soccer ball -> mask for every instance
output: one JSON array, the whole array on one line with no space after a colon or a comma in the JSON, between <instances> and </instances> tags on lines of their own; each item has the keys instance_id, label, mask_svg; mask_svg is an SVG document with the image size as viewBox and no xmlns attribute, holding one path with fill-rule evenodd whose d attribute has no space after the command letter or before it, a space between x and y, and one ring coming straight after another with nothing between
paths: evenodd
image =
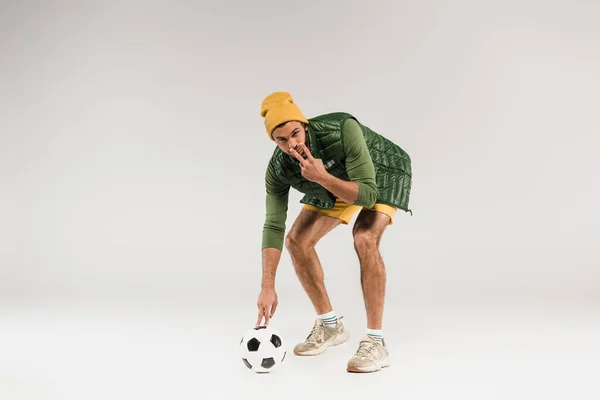
<instances>
[{"instance_id":1,"label":"soccer ball","mask_svg":"<svg viewBox=\"0 0 600 400\"><path fill-rule=\"evenodd\" d=\"M279 366L284 360L286 356L286 349L279 333L270 327L261 326L249 330L242 338L239 345L240 354L242 361L246 367L255 372L260 373L270 372Z\"/></svg>"}]
</instances>

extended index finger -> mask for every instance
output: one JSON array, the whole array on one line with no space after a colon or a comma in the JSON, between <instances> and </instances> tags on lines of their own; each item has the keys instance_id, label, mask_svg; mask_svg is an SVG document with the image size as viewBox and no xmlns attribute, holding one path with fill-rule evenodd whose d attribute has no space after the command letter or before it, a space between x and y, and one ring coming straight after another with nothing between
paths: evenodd
<instances>
[{"instance_id":1,"label":"extended index finger","mask_svg":"<svg viewBox=\"0 0 600 400\"><path fill-rule=\"evenodd\" d=\"M294 148L290 148L289 152L304 166L305 160Z\"/></svg>"},{"instance_id":2,"label":"extended index finger","mask_svg":"<svg viewBox=\"0 0 600 400\"><path fill-rule=\"evenodd\" d=\"M301 143L300 146L301 146L303 150L305 155L306 155L307 159L313 159L313 157L309 149L308 148L305 144L306 143Z\"/></svg>"},{"instance_id":3,"label":"extended index finger","mask_svg":"<svg viewBox=\"0 0 600 400\"><path fill-rule=\"evenodd\" d=\"M258 319L256 323L255 327L257 327L261 326L261 324L263 317L265 313L264 312L264 308L261 307L259 310L258 317Z\"/></svg>"}]
</instances>

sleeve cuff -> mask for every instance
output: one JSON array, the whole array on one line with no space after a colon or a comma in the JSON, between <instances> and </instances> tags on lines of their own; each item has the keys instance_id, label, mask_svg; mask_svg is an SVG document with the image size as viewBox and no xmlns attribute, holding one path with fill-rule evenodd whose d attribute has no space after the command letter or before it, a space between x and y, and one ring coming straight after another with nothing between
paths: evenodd
<instances>
[{"instance_id":1,"label":"sleeve cuff","mask_svg":"<svg viewBox=\"0 0 600 400\"><path fill-rule=\"evenodd\" d=\"M375 205L378 193L377 192L377 188L367 184L360 182L356 182L358 186L358 197L355 203L355 205L361 206L367 208L371 208Z\"/></svg>"},{"instance_id":2,"label":"sleeve cuff","mask_svg":"<svg viewBox=\"0 0 600 400\"><path fill-rule=\"evenodd\" d=\"M281 251L283 250L284 235L265 234L263 237L262 244L262 249L269 248L275 248Z\"/></svg>"}]
</instances>

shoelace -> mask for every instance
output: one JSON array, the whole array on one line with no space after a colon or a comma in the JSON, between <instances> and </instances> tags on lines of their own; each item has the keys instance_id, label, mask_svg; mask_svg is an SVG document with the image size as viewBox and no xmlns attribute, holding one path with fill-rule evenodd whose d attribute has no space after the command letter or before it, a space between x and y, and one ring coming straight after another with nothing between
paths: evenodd
<instances>
[{"instance_id":1,"label":"shoelace","mask_svg":"<svg viewBox=\"0 0 600 400\"><path fill-rule=\"evenodd\" d=\"M363 340L360 344L359 348L356 353L357 356L369 357L370 355L376 347L374 343L368 342Z\"/></svg>"},{"instance_id":2,"label":"shoelace","mask_svg":"<svg viewBox=\"0 0 600 400\"><path fill-rule=\"evenodd\" d=\"M307 342L316 342L317 340L317 334L321 329L319 328L321 328L316 322L307 338Z\"/></svg>"}]
</instances>

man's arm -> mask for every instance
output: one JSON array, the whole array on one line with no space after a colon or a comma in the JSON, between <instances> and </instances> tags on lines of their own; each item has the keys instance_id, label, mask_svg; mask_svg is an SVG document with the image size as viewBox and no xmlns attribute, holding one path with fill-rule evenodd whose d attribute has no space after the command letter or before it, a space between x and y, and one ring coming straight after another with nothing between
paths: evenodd
<instances>
[{"instance_id":1,"label":"man's arm","mask_svg":"<svg viewBox=\"0 0 600 400\"><path fill-rule=\"evenodd\" d=\"M358 185L358 195L355 204L367 208L372 208L378 198L378 190L376 180L375 168L361 128L358 122L353 119L347 119L344 124L342 134L342 142L346 156L346 169L350 179Z\"/></svg>"},{"instance_id":2,"label":"man's arm","mask_svg":"<svg viewBox=\"0 0 600 400\"><path fill-rule=\"evenodd\" d=\"M338 178L328 173L318 182L318 183L326 189L342 200L348 204L355 204L358 198L359 194L359 187L357 183L352 181L346 181Z\"/></svg>"},{"instance_id":3,"label":"man's arm","mask_svg":"<svg viewBox=\"0 0 600 400\"><path fill-rule=\"evenodd\" d=\"M373 163L360 126L356 120L352 119L348 119L344 124L342 131L342 142L344 150L346 154L346 169L351 181L345 181L335 177L328 173L323 175L319 183L328 190L348 204L353 204L368 208L371 208L375 204L378 194L375 176L375 171Z\"/></svg>"},{"instance_id":4,"label":"man's arm","mask_svg":"<svg viewBox=\"0 0 600 400\"><path fill-rule=\"evenodd\" d=\"M280 183L276 178L274 173L269 165L265 176L266 190L266 212L262 235L262 287L271 289L274 288L276 271L280 260L284 240L289 196L289 185Z\"/></svg>"},{"instance_id":5,"label":"man's arm","mask_svg":"<svg viewBox=\"0 0 600 400\"><path fill-rule=\"evenodd\" d=\"M262 244L262 274L261 291L257 302L258 310L258 317L256 326L260 326L264 317L264 324L268 325L271 318L275 312L278 304L277 295L275 289L275 277L282 251L285 232L285 223L287 214L289 191L289 185L281 182L277 178L270 163L265 176L266 192L266 215L263 229Z\"/></svg>"}]
</instances>

